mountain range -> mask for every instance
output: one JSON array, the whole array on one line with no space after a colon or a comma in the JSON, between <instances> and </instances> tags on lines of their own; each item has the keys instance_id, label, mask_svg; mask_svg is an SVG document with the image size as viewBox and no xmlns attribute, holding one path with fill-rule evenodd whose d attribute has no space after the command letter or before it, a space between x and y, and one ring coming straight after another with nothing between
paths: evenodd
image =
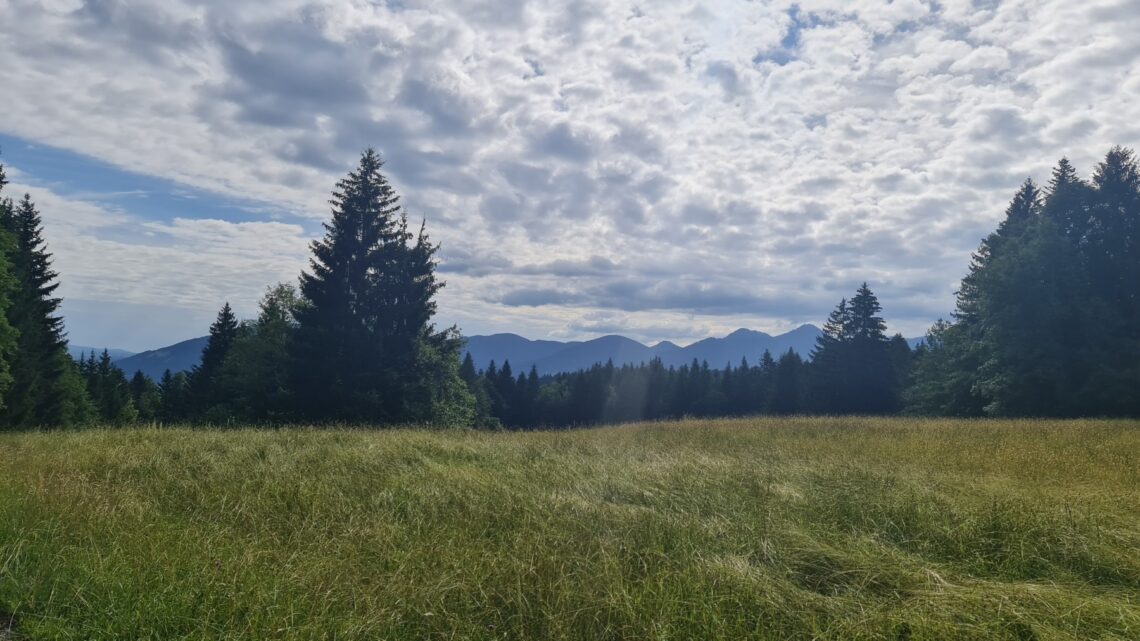
<instances>
[{"instance_id":1,"label":"mountain range","mask_svg":"<svg viewBox=\"0 0 1140 641\"><path fill-rule=\"evenodd\" d=\"M543 375L574 371L611 360L616 365L646 363L658 357L666 367L688 364L695 360L708 362L710 367L721 368L730 363L736 367L743 357L756 364L766 349L776 357L792 348L806 358L821 331L813 325L804 325L787 333L775 336L755 330L740 329L722 338L708 338L684 347L666 341L649 346L623 336L611 335L587 341L562 342L543 340L530 340L515 334L500 334L468 337L465 351L470 353L477 368L485 369L493 359L499 367L507 360L515 373L526 372L533 366Z\"/></svg>"},{"instance_id":2,"label":"mountain range","mask_svg":"<svg viewBox=\"0 0 1140 641\"><path fill-rule=\"evenodd\" d=\"M130 355L123 358L114 359L115 364L126 372L129 377L139 370L155 381L160 380L165 370L169 369L173 373L190 370L200 362L202 352L209 338L204 336L180 342L174 345Z\"/></svg>"},{"instance_id":3,"label":"mountain range","mask_svg":"<svg viewBox=\"0 0 1140 641\"><path fill-rule=\"evenodd\" d=\"M470 353L477 368L484 369L493 361L500 366L509 360L514 373L526 372L533 366L543 375L575 371L612 360L615 365L646 363L659 357L666 367L689 364L695 359L721 369L727 364L738 365L743 357L753 364L757 364L766 349L776 358L791 348L806 359L821 332L816 326L808 324L783 334L775 335L748 329L739 329L724 337L704 339L684 347L666 341L650 346L620 335L610 335L591 340L565 342L545 340L532 340L510 333L468 337L464 354ZM121 350L110 350L113 361L130 376L138 370L157 381L168 368L171 372L188 371L198 364L208 337L199 337L161 348L135 354ZM69 349L75 357L80 353L101 352L101 348L73 346ZM909 342L913 348L922 340L910 338Z\"/></svg>"}]
</instances>

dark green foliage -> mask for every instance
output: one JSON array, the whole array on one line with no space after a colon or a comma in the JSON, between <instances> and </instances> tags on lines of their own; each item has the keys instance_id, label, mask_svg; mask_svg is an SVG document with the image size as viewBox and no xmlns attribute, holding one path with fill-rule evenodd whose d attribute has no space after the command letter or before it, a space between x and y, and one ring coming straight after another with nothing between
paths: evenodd
<instances>
[{"instance_id":1,"label":"dark green foliage","mask_svg":"<svg viewBox=\"0 0 1140 641\"><path fill-rule=\"evenodd\" d=\"M288 418L291 407L291 393L288 386L290 370L289 356L296 329L296 316L301 302L295 286L280 284L268 289L261 302L258 318L239 327L233 345L226 355L219 376L221 395L212 411L216 415L224 415L248 422L279 422Z\"/></svg>"},{"instance_id":2,"label":"dark green foliage","mask_svg":"<svg viewBox=\"0 0 1140 641\"><path fill-rule=\"evenodd\" d=\"M160 388L148 377L140 371L136 371L129 383L129 387L132 404L136 409L140 421L151 423L158 421L161 415L162 399Z\"/></svg>"},{"instance_id":3,"label":"dark green foliage","mask_svg":"<svg viewBox=\"0 0 1140 641\"><path fill-rule=\"evenodd\" d=\"M13 383L12 364L16 357L19 344L18 333L8 320L8 316L11 311L12 299L18 288L18 282L13 274L9 257L14 253L15 240L7 230L0 228L0 410L6 409L9 399L9 392ZM11 220L13 205L10 199L3 197L3 190L7 183L4 167L0 163L0 220Z\"/></svg>"},{"instance_id":4,"label":"dark green foliage","mask_svg":"<svg viewBox=\"0 0 1140 641\"><path fill-rule=\"evenodd\" d=\"M221 384L221 374L226 358L238 337L238 321L227 301L219 312L215 321L210 328L208 341L203 350L201 362L189 374L189 389L190 411L197 416L205 416L223 401L227 391Z\"/></svg>"},{"instance_id":5,"label":"dark green foliage","mask_svg":"<svg viewBox=\"0 0 1140 641\"><path fill-rule=\"evenodd\" d=\"M189 415L189 382L188 377L183 371L173 375L170 370L166 370L159 383L159 390L161 398L159 413L159 419L165 423L175 423L186 420Z\"/></svg>"},{"instance_id":6,"label":"dark green foliage","mask_svg":"<svg viewBox=\"0 0 1140 641\"><path fill-rule=\"evenodd\" d=\"M131 386L122 370L113 364L108 353L105 349L97 359L94 352L79 362L79 371L85 381L88 394L94 405L96 418L102 423L113 425L123 425L135 422L140 416L134 405Z\"/></svg>"},{"instance_id":7,"label":"dark green foliage","mask_svg":"<svg viewBox=\"0 0 1140 641\"><path fill-rule=\"evenodd\" d=\"M332 198L332 220L325 225L326 237L313 243L309 272L301 275L301 293L306 303L298 315L292 382L299 415L307 419L382 423L411 422L469 424L474 420L474 400L459 374L460 339L454 327L438 333L429 322L435 312L434 294L443 286L434 276L436 246L431 244L422 226L418 234L409 233L406 216L401 213L398 197L381 172L382 160L372 149L364 153L356 170L339 182Z\"/></svg>"},{"instance_id":8,"label":"dark green foliage","mask_svg":"<svg viewBox=\"0 0 1140 641\"><path fill-rule=\"evenodd\" d=\"M884 320L879 316L882 307L865 282L850 301L843 299L830 316L816 345L809 368L812 411L832 414L885 414L897 411L903 379L909 367L910 351L904 340L892 341L886 337Z\"/></svg>"},{"instance_id":9,"label":"dark green foliage","mask_svg":"<svg viewBox=\"0 0 1140 641\"><path fill-rule=\"evenodd\" d=\"M43 235L40 215L30 197L26 194L18 204L0 207L0 224L8 238L4 240L5 253L15 280L6 314L8 323L16 333L16 345L11 362L12 385L7 393L3 416L4 424L19 427L59 426L83 422L90 409L74 376L72 361L68 354L62 318L57 314L61 300L54 294L59 285Z\"/></svg>"},{"instance_id":10,"label":"dark green foliage","mask_svg":"<svg viewBox=\"0 0 1140 641\"><path fill-rule=\"evenodd\" d=\"M907 399L908 410L927 414L1047 416L1108 415L1140 415L1140 200L1140 173L1131 150L1113 148L1098 167L1090 185L1080 179L1067 159L1060 160L1044 197L1030 180L1016 194L997 230L982 242L959 289L953 323L938 322L919 351Z\"/></svg>"},{"instance_id":11,"label":"dark green foliage","mask_svg":"<svg viewBox=\"0 0 1140 641\"><path fill-rule=\"evenodd\" d=\"M790 349L776 362L772 384L771 413L779 415L788 415L806 412L806 407L804 402L805 382L803 361L797 353Z\"/></svg>"}]
</instances>

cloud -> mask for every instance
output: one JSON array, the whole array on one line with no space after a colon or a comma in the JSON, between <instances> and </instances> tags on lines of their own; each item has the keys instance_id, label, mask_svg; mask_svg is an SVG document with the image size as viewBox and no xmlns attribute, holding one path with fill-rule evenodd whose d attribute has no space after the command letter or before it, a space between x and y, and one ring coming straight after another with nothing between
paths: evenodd
<instances>
[{"instance_id":1,"label":"cloud","mask_svg":"<svg viewBox=\"0 0 1140 641\"><path fill-rule=\"evenodd\" d=\"M226 296L256 298L262 287L304 267L305 240L327 212L328 192L364 146L376 146L413 217L426 216L449 284L441 296L441 322L459 322L467 332L509 330L535 336L581 337L593 327L675 328L674 341L700 337L686 334L747 326L774 331L821 318L865 278L878 287L888 319L912 335L953 307L952 291L981 235L995 226L1011 193L1026 176L1044 179L1053 161L1065 154L1087 173L1111 144L1140 145L1140 128L1132 120L1140 101L1140 6L1118 1L1002 0L764 0L557 3L535 0L357 2L349 0L216 1L160 0L0 1L0 81L8 97L0 132L197 189L264 204L267 213L140 216L126 201L54 193L39 176L22 177L48 212L67 210L48 226L65 283L133 304L213 305Z\"/></svg>"}]
</instances>

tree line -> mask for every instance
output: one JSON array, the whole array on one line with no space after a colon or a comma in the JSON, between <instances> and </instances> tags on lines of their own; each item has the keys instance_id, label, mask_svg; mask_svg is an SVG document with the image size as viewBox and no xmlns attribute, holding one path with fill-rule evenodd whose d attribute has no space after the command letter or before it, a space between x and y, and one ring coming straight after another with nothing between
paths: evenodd
<instances>
[{"instance_id":1,"label":"tree line","mask_svg":"<svg viewBox=\"0 0 1140 641\"><path fill-rule=\"evenodd\" d=\"M40 213L28 195L18 202L0 196L0 422L14 428L139 422L410 424L517 428L676 418L776 414L918 414L960 416L1140 416L1140 171L1130 149L1112 148L1087 182L1063 158L1045 189L1028 179L1016 193L997 229L982 241L958 290L952 320L939 320L914 352L900 335L888 336L880 302L865 283L835 307L808 359L791 351L716 367L704 362L667 368L658 360L638 365L598 364L582 371L540 377L534 369L516 374L508 362L477 371L469 354L461 363L462 340L457 329L434 326L435 296L443 284L435 275L437 245L432 243L423 224L414 229L385 175L379 155L369 149L332 193L330 218L297 285L280 284L267 288L255 319L239 321L228 303L219 311L198 365L189 372L167 372L156 382L139 372L128 378L106 352L70 359ZM0 193L7 184L0 164Z\"/></svg>"},{"instance_id":2,"label":"tree line","mask_svg":"<svg viewBox=\"0 0 1140 641\"><path fill-rule=\"evenodd\" d=\"M714 368L705 360L678 367L665 367L659 358L644 364L615 366L612 361L576 372L540 377L535 368L515 376L509 361L477 371L468 352L459 371L476 399L476 414L483 425L517 428L548 427L680 418L819 413L889 414L899 412L912 361L912 351L902 335L887 336L878 299L864 283L849 302L844 298L832 314L807 361L791 349L776 358L767 349L752 366L745 356L739 364Z\"/></svg>"}]
</instances>

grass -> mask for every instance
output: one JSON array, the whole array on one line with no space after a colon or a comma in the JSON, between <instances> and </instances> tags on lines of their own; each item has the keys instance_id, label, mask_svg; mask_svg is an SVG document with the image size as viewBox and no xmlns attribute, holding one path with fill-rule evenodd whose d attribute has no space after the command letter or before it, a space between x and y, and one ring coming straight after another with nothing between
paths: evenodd
<instances>
[{"instance_id":1,"label":"grass","mask_svg":"<svg viewBox=\"0 0 1140 641\"><path fill-rule=\"evenodd\" d=\"M0 622L15 622L2 639L879 639L895 641L930 639L1140 639L1140 422L967 422L900 419L764 419L639 425L556 433L438 433L415 431L251 431L134 430L0 435Z\"/></svg>"}]
</instances>

